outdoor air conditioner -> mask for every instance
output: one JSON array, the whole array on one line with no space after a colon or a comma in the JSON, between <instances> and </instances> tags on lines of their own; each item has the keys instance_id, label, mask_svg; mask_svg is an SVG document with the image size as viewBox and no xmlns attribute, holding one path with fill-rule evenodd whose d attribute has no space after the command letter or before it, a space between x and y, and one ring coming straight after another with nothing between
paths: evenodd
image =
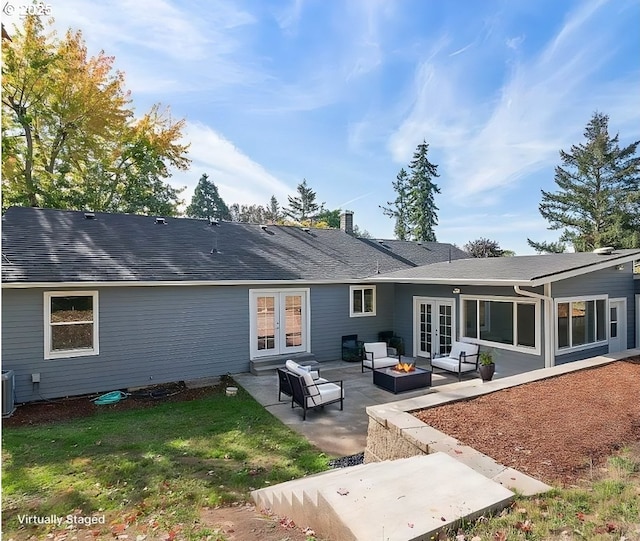
<instances>
[{"instance_id":1,"label":"outdoor air conditioner","mask_svg":"<svg viewBox=\"0 0 640 541\"><path fill-rule=\"evenodd\" d=\"M15 375L13 370L8 370L6 371L2 371L2 417L9 416L15 411Z\"/></svg>"}]
</instances>

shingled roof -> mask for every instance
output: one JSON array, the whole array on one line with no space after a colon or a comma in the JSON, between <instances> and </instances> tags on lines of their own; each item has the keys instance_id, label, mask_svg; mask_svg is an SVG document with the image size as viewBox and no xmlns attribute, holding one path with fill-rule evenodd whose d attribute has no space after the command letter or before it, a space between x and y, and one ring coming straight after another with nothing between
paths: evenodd
<instances>
[{"instance_id":1,"label":"shingled roof","mask_svg":"<svg viewBox=\"0 0 640 541\"><path fill-rule=\"evenodd\" d=\"M179 218L166 218L159 224L155 217L121 214L95 213L23 207L11 207L3 217L2 282L15 284L97 282L161 282L212 281L235 282L325 281L329 282L356 281L382 273L411 268L425 260L398 249L390 250L376 242L356 238L340 230L223 222L212 225L206 220ZM440 249L433 248L428 252L432 262L448 260L450 244ZM385 241L396 245L398 241Z\"/></svg>"},{"instance_id":2,"label":"shingled roof","mask_svg":"<svg viewBox=\"0 0 640 541\"><path fill-rule=\"evenodd\" d=\"M376 278L383 281L414 283L496 285L517 285L536 286L612 266L640 259L640 250L636 249L616 250L608 254L600 254L589 252L490 258L482 258L462 259L399 270Z\"/></svg>"}]
</instances>

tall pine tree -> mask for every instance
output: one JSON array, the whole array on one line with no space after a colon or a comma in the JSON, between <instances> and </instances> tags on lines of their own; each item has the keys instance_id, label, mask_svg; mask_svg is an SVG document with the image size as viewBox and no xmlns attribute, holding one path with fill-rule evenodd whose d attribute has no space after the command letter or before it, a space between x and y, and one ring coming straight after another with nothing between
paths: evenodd
<instances>
[{"instance_id":1,"label":"tall pine tree","mask_svg":"<svg viewBox=\"0 0 640 541\"><path fill-rule=\"evenodd\" d=\"M307 186L307 182L305 178L297 187L298 196L288 196L288 207L283 209L284 215L297 222L302 222L306 220L313 220L318 212L322 211L324 207L324 203L320 204L316 203L316 193L311 188Z\"/></svg>"},{"instance_id":2,"label":"tall pine tree","mask_svg":"<svg viewBox=\"0 0 640 541\"><path fill-rule=\"evenodd\" d=\"M196 187L190 204L186 210L187 217L215 219L231 220L231 215L228 207L220 195L216 186L213 181L210 181L208 176L205 172L201 177Z\"/></svg>"},{"instance_id":3,"label":"tall pine tree","mask_svg":"<svg viewBox=\"0 0 640 541\"><path fill-rule=\"evenodd\" d=\"M275 195L272 195L266 208L265 215L265 219L274 224L278 222L282 218L280 207Z\"/></svg>"},{"instance_id":4,"label":"tall pine tree","mask_svg":"<svg viewBox=\"0 0 640 541\"><path fill-rule=\"evenodd\" d=\"M535 242L528 239L529 245L540 252L553 252L564 251L567 242L577 251L590 251L598 247L611 246L618 248L640 248L640 158L636 154L639 140L623 148L619 147L619 136L610 137L608 130L609 116L596 112L586 127L584 135L587 142L572 146L570 152L560 151L562 165L555 168L555 181L559 190L553 193L542 190L542 200L539 206L540 213L549 223L549 230L562 230L559 242Z\"/></svg>"},{"instance_id":5,"label":"tall pine tree","mask_svg":"<svg viewBox=\"0 0 640 541\"><path fill-rule=\"evenodd\" d=\"M409 180L409 196L408 219L411 229L411 236L414 240L423 241L436 241L434 229L438 222L437 213L438 207L435 206L434 195L441 192L439 188L432 180L440 176L437 171L438 166L431 163L427 157L429 146L423 139L423 143L418 145L410 164L411 174Z\"/></svg>"},{"instance_id":6,"label":"tall pine tree","mask_svg":"<svg viewBox=\"0 0 640 541\"><path fill-rule=\"evenodd\" d=\"M397 195L396 199L392 202L388 202L389 207L382 207L384 213L388 216L395 218L396 222L394 229L396 237L400 240L436 241L434 229L438 222L437 213L438 209L435 205L434 195L440 193L439 187L432 180L440 176L437 171L438 166L431 163L427 157L429 146L424 140L417 147L412 160L409 165L410 175L403 169L399 172L393 185Z\"/></svg>"},{"instance_id":7,"label":"tall pine tree","mask_svg":"<svg viewBox=\"0 0 640 541\"><path fill-rule=\"evenodd\" d=\"M401 240L408 240L410 232L410 226L408 220L408 210L407 206L409 197L409 179L406 170L402 167L396 178L392 185L397 195L395 200L387 202L388 207L381 207L384 214L395 219L394 232L396 239Z\"/></svg>"}]
</instances>

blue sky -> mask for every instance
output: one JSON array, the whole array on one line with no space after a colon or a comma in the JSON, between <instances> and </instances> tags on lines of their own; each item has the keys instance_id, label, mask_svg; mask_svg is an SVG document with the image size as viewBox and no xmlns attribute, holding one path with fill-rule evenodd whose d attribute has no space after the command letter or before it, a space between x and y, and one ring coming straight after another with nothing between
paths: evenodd
<instances>
[{"instance_id":1,"label":"blue sky","mask_svg":"<svg viewBox=\"0 0 640 541\"><path fill-rule=\"evenodd\" d=\"M186 139L190 144L191 171L174 174L171 183L188 188L183 194L188 203L202 172L214 180L226 202L266 204L273 193L284 204L304 177L327 207L354 210L356 223L377 237L393 238L393 223L378 207L394 198L392 182L423 139L430 145L429 159L440 167L437 240L459 244L485 236L520 254L531 253L525 239L556 240L537 211L541 189L554 191L553 170L559 163L559 150L583 141L583 129L596 109L610 116L610 132L620 134L623 145L640 139L640 2L636 0L559 1L555 0L289 0L283 1L53 0L51 5L58 29L81 29L90 51L114 55L140 114L157 102L170 106L174 117L187 119Z\"/></svg>"}]
</instances>

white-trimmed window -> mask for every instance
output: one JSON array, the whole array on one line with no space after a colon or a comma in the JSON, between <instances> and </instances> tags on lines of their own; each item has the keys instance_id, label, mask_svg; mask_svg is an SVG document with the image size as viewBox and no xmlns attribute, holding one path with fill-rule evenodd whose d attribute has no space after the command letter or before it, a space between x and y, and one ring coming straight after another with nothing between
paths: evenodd
<instances>
[{"instance_id":1,"label":"white-trimmed window","mask_svg":"<svg viewBox=\"0 0 640 541\"><path fill-rule=\"evenodd\" d=\"M462 310L461 318L462 322L461 336L470 342L532 353L539 353L541 340L540 334L540 303L536 300L523 300L519 298L495 297L477 297L461 296Z\"/></svg>"},{"instance_id":2,"label":"white-trimmed window","mask_svg":"<svg viewBox=\"0 0 640 541\"><path fill-rule=\"evenodd\" d=\"M350 286L350 317L376 316L376 286Z\"/></svg>"},{"instance_id":3,"label":"white-trimmed window","mask_svg":"<svg viewBox=\"0 0 640 541\"><path fill-rule=\"evenodd\" d=\"M59 292L44 292L44 359L63 358L99 354L98 330L98 291L59 291Z\"/></svg>"},{"instance_id":4,"label":"white-trimmed window","mask_svg":"<svg viewBox=\"0 0 640 541\"><path fill-rule=\"evenodd\" d=\"M557 350L560 351L584 349L605 343L607 339L607 296L593 297L563 298L555 300L556 316Z\"/></svg>"}]
</instances>

